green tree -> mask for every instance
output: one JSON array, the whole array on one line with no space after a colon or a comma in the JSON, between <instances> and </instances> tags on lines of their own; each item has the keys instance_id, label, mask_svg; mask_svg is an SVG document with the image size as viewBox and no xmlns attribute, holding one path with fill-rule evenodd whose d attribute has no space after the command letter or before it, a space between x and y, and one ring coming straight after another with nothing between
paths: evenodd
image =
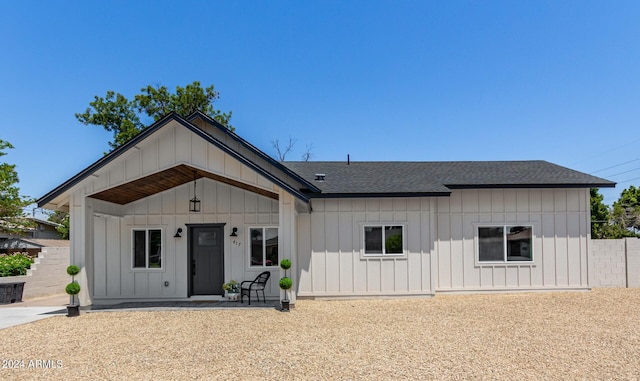
<instances>
[{"instance_id":1,"label":"green tree","mask_svg":"<svg viewBox=\"0 0 640 381\"><path fill-rule=\"evenodd\" d=\"M131 101L123 95L112 91L107 91L105 97L96 96L84 113L75 113L77 120L86 125L93 125L102 126L105 130L113 132L113 141L108 143L113 150L130 139L146 128L145 119L156 121L172 111L184 117L196 111L201 111L228 128L234 130L230 123L232 112L223 112L214 108L213 103L220 97L213 85L203 88L198 80L183 87L177 86L175 93L171 93L165 86L153 86L149 85L141 89L141 93L136 95Z\"/></svg>"},{"instance_id":2,"label":"green tree","mask_svg":"<svg viewBox=\"0 0 640 381\"><path fill-rule=\"evenodd\" d=\"M628 232L632 236L638 236L640 232L640 187L636 187L632 185L628 188L623 190L619 199L613 203L612 218L616 224Z\"/></svg>"},{"instance_id":3,"label":"green tree","mask_svg":"<svg viewBox=\"0 0 640 381\"><path fill-rule=\"evenodd\" d=\"M23 209L35 200L28 197L20 195L19 186L18 188L19 178L14 165L3 162L0 165L0 231L11 234L24 234L26 230L34 226L33 222L25 218ZM0 140L0 157L7 154L3 150L15 148L8 142Z\"/></svg>"},{"instance_id":4,"label":"green tree","mask_svg":"<svg viewBox=\"0 0 640 381\"><path fill-rule=\"evenodd\" d=\"M613 210L603 203L604 197L599 193L598 189L590 189L591 219L591 236L595 239L617 239L627 237L632 237L637 235L623 223L624 219L619 216L622 212L619 205L620 199L615 203Z\"/></svg>"},{"instance_id":5,"label":"green tree","mask_svg":"<svg viewBox=\"0 0 640 381\"><path fill-rule=\"evenodd\" d=\"M603 203L604 196L600 194L598 188L590 188L591 222L591 234L592 238L596 239L609 238L606 237L607 229L610 224L610 215L608 207Z\"/></svg>"},{"instance_id":6,"label":"green tree","mask_svg":"<svg viewBox=\"0 0 640 381\"><path fill-rule=\"evenodd\" d=\"M70 225L70 217L69 213L62 211L55 211L48 216L48 221L58 224L55 229L61 234L62 239L69 239Z\"/></svg>"}]
</instances>

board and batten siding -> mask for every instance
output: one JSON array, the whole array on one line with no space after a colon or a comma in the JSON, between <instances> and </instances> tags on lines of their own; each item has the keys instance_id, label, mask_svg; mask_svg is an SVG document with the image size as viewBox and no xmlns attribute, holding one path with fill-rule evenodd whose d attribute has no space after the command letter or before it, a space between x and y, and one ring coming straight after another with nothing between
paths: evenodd
<instances>
[{"instance_id":1,"label":"board and batten siding","mask_svg":"<svg viewBox=\"0 0 640 381\"><path fill-rule=\"evenodd\" d=\"M187 235L186 224L211 223L224 223L224 246L225 280L250 280L266 269L248 267L248 226L279 226L279 201L221 183L203 178L198 180L196 192L202 203L201 213L189 213L188 202L193 196L193 182L183 185L126 205L118 205L90 198L91 194L185 163L216 174L277 193L282 193L280 188L242 163L175 122L171 122L157 131L74 187L70 199L70 210L74 233L71 238L71 260L83 269L78 278L83 288L80 295L81 304L106 303L129 299L147 300L186 297L188 292ZM134 271L131 267L131 231L132 227L159 227L163 229L163 270ZM266 292L267 296L278 297L279 268L274 267L271 280ZM237 227L239 235L236 239L229 237L232 227ZM173 238L178 227L183 229L182 238ZM163 286L166 280L170 286Z\"/></svg>"},{"instance_id":2,"label":"board and batten siding","mask_svg":"<svg viewBox=\"0 0 640 381\"><path fill-rule=\"evenodd\" d=\"M436 292L455 291L484 291L495 290L578 289L588 288L588 240L590 236L590 209L588 189L496 189L492 190L454 190L450 197L436 197L435 219L436 237ZM476 243L477 225L503 224L508 225L533 225L533 241L534 263L509 264L478 264Z\"/></svg>"},{"instance_id":3,"label":"board and batten siding","mask_svg":"<svg viewBox=\"0 0 640 381\"><path fill-rule=\"evenodd\" d=\"M224 223L224 262L226 279L251 280L266 268L249 268L248 231L249 226L279 226L279 206L277 201L234 187L207 179L198 181L199 193L203 205L210 205L206 210L200 213L189 213L188 206L189 185L183 185L125 206L125 215L120 217L101 213L105 202L94 200L94 216L93 221L94 241L93 248L94 278L93 287L94 303L100 304L108 300L182 298L188 295L188 241L186 224ZM163 246L162 269L141 270L132 268L132 229L146 227L163 229ZM274 275L265 291L267 296L278 296L279 290L277 283L279 268L270 269ZM229 237L232 227L238 227L238 237ZM178 227L183 229L182 238L173 238ZM162 209L171 209L172 213L164 213Z\"/></svg>"},{"instance_id":4,"label":"board and batten siding","mask_svg":"<svg viewBox=\"0 0 640 381\"><path fill-rule=\"evenodd\" d=\"M312 199L312 213L298 213L298 273L300 277L298 288L298 297L369 296L400 295L429 295L433 293L433 280L431 276L433 240L433 234L431 220L431 200L427 198L372 198L352 199ZM391 224L404 226L405 255L401 257L362 257L363 245L363 228L364 224Z\"/></svg>"}]
</instances>

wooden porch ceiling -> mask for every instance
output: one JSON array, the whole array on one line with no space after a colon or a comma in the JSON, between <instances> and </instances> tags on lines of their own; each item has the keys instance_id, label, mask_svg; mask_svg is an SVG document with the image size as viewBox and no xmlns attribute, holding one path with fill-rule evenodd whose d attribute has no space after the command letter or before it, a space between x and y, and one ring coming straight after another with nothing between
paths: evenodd
<instances>
[{"instance_id":1,"label":"wooden porch ceiling","mask_svg":"<svg viewBox=\"0 0 640 381\"><path fill-rule=\"evenodd\" d=\"M194 181L194 174L196 179L207 178L217 181L261 195L273 199L278 200L278 194L239 181L181 164L177 166L100 192L89 196L89 197L122 205L130 203L181 185Z\"/></svg>"}]
</instances>

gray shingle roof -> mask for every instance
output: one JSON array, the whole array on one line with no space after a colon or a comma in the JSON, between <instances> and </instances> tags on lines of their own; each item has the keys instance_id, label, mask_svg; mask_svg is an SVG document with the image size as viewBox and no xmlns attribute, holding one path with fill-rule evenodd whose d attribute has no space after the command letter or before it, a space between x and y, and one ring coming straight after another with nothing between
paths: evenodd
<instances>
[{"instance_id":1,"label":"gray shingle roof","mask_svg":"<svg viewBox=\"0 0 640 381\"><path fill-rule=\"evenodd\" d=\"M548 188L571 187L587 188L596 187L613 187L616 183L544 161L462 161L460 162L352 162L348 164L344 162L285 162L284 165L322 190L323 195L403 194L446 195L453 189L470 188ZM325 174L324 181L315 181L316 174Z\"/></svg>"}]
</instances>

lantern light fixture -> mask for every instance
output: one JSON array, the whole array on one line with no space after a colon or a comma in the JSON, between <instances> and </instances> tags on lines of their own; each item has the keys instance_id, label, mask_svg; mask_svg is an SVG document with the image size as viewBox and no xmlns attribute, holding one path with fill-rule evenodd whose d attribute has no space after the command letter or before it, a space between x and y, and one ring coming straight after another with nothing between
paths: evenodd
<instances>
[{"instance_id":1,"label":"lantern light fixture","mask_svg":"<svg viewBox=\"0 0 640 381\"><path fill-rule=\"evenodd\" d=\"M196 193L196 185L197 187L196 178L196 173L194 170L194 197L190 200L189 207L190 212L200 212L200 209L201 201L197 198Z\"/></svg>"}]
</instances>

